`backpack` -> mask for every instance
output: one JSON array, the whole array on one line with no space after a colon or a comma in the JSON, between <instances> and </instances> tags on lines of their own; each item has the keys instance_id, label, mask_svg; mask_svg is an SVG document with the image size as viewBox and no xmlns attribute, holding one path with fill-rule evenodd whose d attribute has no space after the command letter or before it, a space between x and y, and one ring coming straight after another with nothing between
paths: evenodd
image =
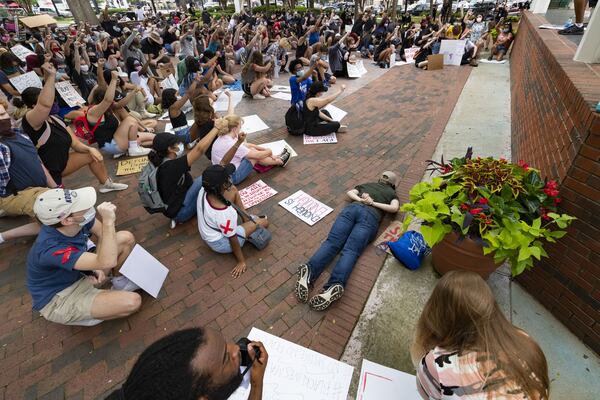
<instances>
[{"instance_id":1,"label":"backpack","mask_svg":"<svg viewBox=\"0 0 600 400\"><path fill-rule=\"evenodd\" d=\"M157 167L150 161L142 170L138 182L138 193L143 206L149 214L160 213L164 213L166 210L166 205L163 201L158 191L157 182L156 178L159 167Z\"/></svg>"},{"instance_id":2,"label":"backpack","mask_svg":"<svg viewBox=\"0 0 600 400\"><path fill-rule=\"evenodd\" d=\"M289 135L304 135L304 125L302 111L297 109L296 105L292 105L288 110L285 115L285 122Z\"/></svg>"},{"instance_id":3,"label":"backpack","mask_svg":"<svg viewBox=\"0 0 600 400\"><path fill-rule=\"evenodd\" d=\"M88 123L87 116L89 110L85 111L83 116L76 117L73 121L73 125L75 132L75 136L81 139L90 145L96 142L94 134L96 130L101 123L104 116L103 114L95 124L93 128L90 128Z\"/></svg>"}]
</instances>

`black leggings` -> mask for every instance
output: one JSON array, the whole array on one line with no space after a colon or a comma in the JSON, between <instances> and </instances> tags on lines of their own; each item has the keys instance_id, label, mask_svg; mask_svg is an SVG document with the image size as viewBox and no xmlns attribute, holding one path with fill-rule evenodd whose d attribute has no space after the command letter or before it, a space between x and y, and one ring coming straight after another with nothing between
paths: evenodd
<instances>
[{"instance_id":1,"label":"black leggings","mask_svg":"<svg viewBox=\"0 0 600 400\"><path fill-rule=\"evenodd\" d=\"M306 128L306 136L325 136L337 132L340 128L340 123L335 121L333 122L328 122L321 119L319 123ZM331 118L330 113L326 110L321 109L320 112L326 115Z\"/></svg>"}]
</instances>

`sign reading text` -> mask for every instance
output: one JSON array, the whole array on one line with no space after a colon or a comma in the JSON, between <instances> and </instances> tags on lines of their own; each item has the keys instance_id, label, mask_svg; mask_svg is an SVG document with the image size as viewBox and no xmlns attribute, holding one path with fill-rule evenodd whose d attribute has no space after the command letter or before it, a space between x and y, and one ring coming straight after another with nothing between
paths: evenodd
<instances>
[{"instance_id":1,"label":"sign reading text","mask_svg":"<svg viewBox=\"0 0 600 400\"><path fill-rule=\"evenodd\" d=\"M256 205L264 201L278 193L278 192L269 186L261 180L260 180L243 189L239 190L239 195L240 195L243 206L247 209Z\"/></svg>"},{"instance_id":2,"label":"sign reading text","mask_svg":"<svg viewBox=\"0 0 600 400\"><path fill-rule=\"evenodd\" d=\"M309 225L312 226L334 210L333 209L317 200L301 190L300 190L282 201L279 204L291 213Z\"/></svg>"}]
</instances>

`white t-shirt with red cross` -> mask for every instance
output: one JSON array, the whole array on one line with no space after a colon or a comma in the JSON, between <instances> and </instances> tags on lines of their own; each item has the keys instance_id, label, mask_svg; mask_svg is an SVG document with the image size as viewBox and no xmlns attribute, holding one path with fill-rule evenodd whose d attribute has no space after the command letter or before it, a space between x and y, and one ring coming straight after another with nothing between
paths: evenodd
<instances>
[{"instance_id":1,"label":"white t-shirt with red cross","mask_svg":"<svg viewBox=\"0 0 600 400\"><path fill-rule=\"evenodd\" d=\"M197 201L197 212L198 226L202 239L206 242L216 242L224 237L228 238L236 235L236 232L238 215L235 209L231 206L221 208L217 208L210 204L205 193L204 188L202 188L199 193Z\"/></svg>"}]
</instances>

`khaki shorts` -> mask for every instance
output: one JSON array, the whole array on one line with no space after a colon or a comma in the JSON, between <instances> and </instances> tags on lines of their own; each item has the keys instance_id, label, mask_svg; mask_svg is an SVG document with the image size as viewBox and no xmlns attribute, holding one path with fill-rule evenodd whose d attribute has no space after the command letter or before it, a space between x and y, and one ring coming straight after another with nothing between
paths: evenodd
<instances>
[{"instance_id":1,"label":"khaki shorts","mask_svg":"<svg viewBox=\"0 0 600 400\"><path fill-rule=\"evenodd\" d=\"M91 311L94 298L103 291L95 288L90 280L84 277L70 286L58 293L51 299L49 303L40 310L41 315L47 320L61 324L65 324L92 319Z\"/></svg>"},{"instance_id":2,"label":"khaki shorts","mask_svg":"<svg viewBox=\"0 0 600 400\"><path fill-rule=\"evenodd\" d=\"M0 197L0 215L15 216L27 215L35 218L35 215L33 209L34 204L38 196L51 189L42 187L32 187L19 191L16 195L12 195L7 197Z\"/></svg>"}]
</instances>

